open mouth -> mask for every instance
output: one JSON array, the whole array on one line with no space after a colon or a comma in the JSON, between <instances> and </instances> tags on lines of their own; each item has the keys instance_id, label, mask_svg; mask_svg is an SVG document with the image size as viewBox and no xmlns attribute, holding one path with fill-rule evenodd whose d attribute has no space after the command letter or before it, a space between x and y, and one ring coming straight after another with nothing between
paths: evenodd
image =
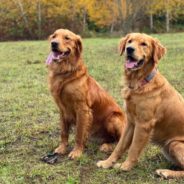
<instances>
[{"instance_id":1,"label":"open mouth","mask_svg":"<svg viewBox=\"0 0 184 184\"><path fill-rule=\"evenodd\" d=\"M47 65L48 63L48 65L52 63L52 61L59 62L63 59L67 57L68 55L69 57L70 52L69 48L68 50L64 52L60 51L52 51L47 58L46 63Z\"/></svg>"},{"instance_id":2,"label":"open mouth","mask_svg":"<svg viewBox=\"0 0 184 184\"><path fill-rule=\"evenodd\" d=\"M125 67L128 69L133 69L131 70L135 69L133 70L140 68L144 63L144 59L138 60L137 61L134 57L130 56L127 56L126 62L125 63Z\"/></svg>"},{"instance_id":3,"label":"open mouth","mask_svg":"<svg viewBox=\"0 0 184 184\"><path fill-rule=\"evenodd\" d=\"M53 52L53 58L52 59L57 61L58 60L59 60L66 57L70 54L70 50L63 52L59 51Z\"/></svg>"}]
</instances>

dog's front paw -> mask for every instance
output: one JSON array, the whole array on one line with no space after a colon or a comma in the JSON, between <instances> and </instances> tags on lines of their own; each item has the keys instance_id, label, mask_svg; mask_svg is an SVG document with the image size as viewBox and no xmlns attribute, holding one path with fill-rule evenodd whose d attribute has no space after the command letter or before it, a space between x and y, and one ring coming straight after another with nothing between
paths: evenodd
<instances>
[{"instance_id":1,"label":"dog's front paw","mask_svg":"<svg viewBox=\"0 0 184 184\"><path fill-rule=\"evenodd\" d=\"M112 167L113 163L107 160L103 160L105 161L98 161L97 163L97 167L100 167L106 169Z\"/></svg>"},{"instance_id":2,"label":"dog's front paw","mask_svg":"<svg viewBox=\"0 0 184 184\"><path fill-rule=\"evenodd\" d=\"M56 148L54 152L59 154L63 154L61 155L66 154L67 150L67 146L63 144L60 145L60 146Z\"/></svg>"},{"instance_id":3,"label":"dog's front paw","mask_svg":"<svg viewBox=\"0 0 184 184\"><path fill-rule=\"evenodd\" d=\"M120 170L125 171L129 171L133 168L134 164L134 163L127 161L126 161L121 164L117 165L117 168L120 168Z\"/></svg>"},{"instance_id":4,"label":"dog's front paw","mask_svg":"<svg viewBox=\"0 0 184 184\"><path fill-rule=\"evenodd\" d=\"M75 149L71 151L68 156L70 159L76 159L80 157L81 157L82 153L82 150L80 149Z\"/></svg>"}]
</instances>

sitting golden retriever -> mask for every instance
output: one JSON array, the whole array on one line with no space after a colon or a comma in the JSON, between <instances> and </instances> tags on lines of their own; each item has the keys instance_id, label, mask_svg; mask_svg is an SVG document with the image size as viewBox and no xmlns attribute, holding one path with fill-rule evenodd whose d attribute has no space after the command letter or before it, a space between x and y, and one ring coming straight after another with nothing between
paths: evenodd
<instances>
[{"instance_id":1,"label":"sitting golden retriever","mask_svg":"<svg viewBox=\"0 0 184 184\"><path fill-rule=\"evenodd\" d=\"M111 143L119 138L126 121L125 115L111 96L104 90L100 86L88 73L82 58L82 44L80 36L79 36L68 30L64 29L57 29L50 37L51 49L52 51L47 60L47 62L49 73L49 87L52 95L56 103L59 108L61 120L61 143L59 147L55 149L55 153L62 154L66 153L68 144L69 130L72 124L76 125L75 140L75 145L73 149L69 154L70 159L74 159L80 157L83 151L86 142L89 136L93 134L98 134L103 138L104 144L102 144L100 150L103 151L108 151L113 149Z\"/></svg>"},{"instance_id":2,"label":"sitting golden retriever","mask_svg":"<svg viewBox=\"0 0 184 184\"><path fill-rule=\"evenodd\" d=\"M125 83L124 96L128 122L118 144L112 154L107 160L98 162L96 166L106 168L111 167L124 152L129 148L127 160L121 164L115 164L114 168L120 168L121 170L128 171L134 167L143 149L149 140L163 148L163 152L167 159L171 161L182 169L184 169L184 101L182 97L157 70L157 66L161 57L165 54L166 50L157 39L155 39L145 34L137 33L132 33L123 38L120 43L120 48L121 56L125 51L125 63L124 67L125 79ZM155 170L157 174L166 178L180 177L184 177L184 171L175 171L164 169Z\"/></svg>"}]
</instances>

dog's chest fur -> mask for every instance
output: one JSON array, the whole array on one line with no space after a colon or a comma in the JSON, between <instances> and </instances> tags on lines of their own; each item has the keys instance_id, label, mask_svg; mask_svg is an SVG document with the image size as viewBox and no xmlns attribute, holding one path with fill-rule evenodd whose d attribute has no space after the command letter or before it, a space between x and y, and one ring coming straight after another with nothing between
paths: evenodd
<instances>
[{"instance_id":1,"label":"dog's chest fur","mask_svg":"<svg viewBox=\"0 0 184 184\"><path fill-rule=\"evenodd\" d=\"M152 95L146 94L143 95L137 94L132 91L128 89L127 88L124 92L125 106L127 114L128 117L131 122L143 121L148 121L154 118L156 110L157 107L160 102L160 98L158 96L156 99L157 94Z\"/></svg>"},{"instance_id":2,"label":"dog's chest fur","mask_svg":"<svg viewBox=\"0 0 184 184\"><path fill-rule=\"evenodd\" d=\"M67 79L60 77L50 77L49 80L49 86L51 93L54 98L54 99L60 110L63 113L64 117L65 115L70 117L73 119L75 119L76 113L76 108L77 102L83 99L84 95L83 93L84 93L81 86L84 85L85 77L83 77L80 79L71 81Z\"/></svg>"}]
</instances>

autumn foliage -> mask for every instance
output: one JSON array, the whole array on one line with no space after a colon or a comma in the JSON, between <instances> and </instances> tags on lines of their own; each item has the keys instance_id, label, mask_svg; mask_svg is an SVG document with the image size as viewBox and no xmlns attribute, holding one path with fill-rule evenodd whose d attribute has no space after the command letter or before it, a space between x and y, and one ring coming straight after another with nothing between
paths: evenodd
<instances>
[{"instance_id":1,"label":"autumn foliage","mask_svg":"<svg viewBox=\"0 0 184 184\"><path fill-rule=\"evenodd\" d=\"M124 33L132 31L149 31L160 32L175 30L184 30L184 16L184 0L105 0L1 0L0 11L0 40L17 39L43 39L54 30L58 28L68 28L75 32L85 35L90 36L91 32L124 32ZM178 25L174 27L175 23Z\"/></svg>"}]
</instances>

